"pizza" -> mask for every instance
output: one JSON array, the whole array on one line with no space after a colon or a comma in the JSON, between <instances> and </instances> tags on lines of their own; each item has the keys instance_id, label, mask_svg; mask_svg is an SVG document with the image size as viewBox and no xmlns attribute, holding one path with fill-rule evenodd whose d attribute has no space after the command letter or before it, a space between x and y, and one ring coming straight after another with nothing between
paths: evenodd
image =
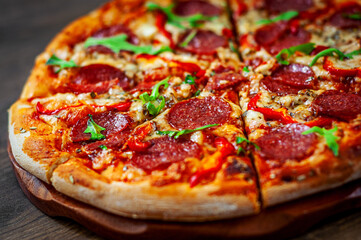
<instances>
[{"instance_id":1,"label":"pizza","mask_svg":"<svg viewBox=\"0 0 361 240\"><path fill-rule=\"evenodd\" d=\"M359 1L323 0L232 0L228 1L204 0L182 1L160 0L113 0L85 16L76 20L60 32L39 56L18 100L9 109L9 140L14 157L23 168L61 193L109 212L133 218L179 221L205 221L257 214L265 208L325 190L334 188L361 177L361 5Z\"/></svg>"}]
</instances>

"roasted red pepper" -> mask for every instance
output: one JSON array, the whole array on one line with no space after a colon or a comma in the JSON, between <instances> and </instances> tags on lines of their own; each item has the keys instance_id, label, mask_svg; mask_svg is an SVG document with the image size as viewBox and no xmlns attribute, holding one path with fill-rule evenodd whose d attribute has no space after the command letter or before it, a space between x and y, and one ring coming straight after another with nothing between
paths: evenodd
<instances>
[{"instance_id":1,"label":"roasted red pepper","mask_svg":"<svg viewBox=\"0 0 361 240\"><path fill-rule=\"evenodd\" d=\"M150 123L149 123L144 126L140 127L136 129L135 130L127 141L124 145L122 149L124 150L125 148L129 147L130 150L137 151L145 151L148 147L149 149L150 143L148 142L142 142L143 139L150 133L153 128L152 124Z\"/></svg>"},{"instance_id":2,"label":"roasted red pepper","mask_svg":"<svg viewBox=\"0 0 361 240\"><path fill-rule=\"evenodd\" d=\"M69 108L82 106L84 104L79 104L75 105L62 107L57 109L51 110L47 109L39 102L37 102L36 109L39 114L50 115L55 114L61 111Z\"/></svg>"},{"instance_id":3,"label":"roasted red pepper","mask_svg":"<svg viewBox=\"0 0 361 240\"><path fill-rule=\"evenodd\" d=\"M173 48L175 47L174 41L173 41L171 33L169 32L165 29L165 25L167 21L167 19L166 15L161 12L157 12L156 19L156 23L155 23L159 31L168 39L170 43L170 47Z\"/></svg>"},{"instance_id":4,"label":"roasted red pepper","mask_svg":"<svg viewBox=\"0 0 361 240\"><path fill-rule=\"evenodd\" d=\"M338 77L354 77L361 73L361 69L360 67L356 68L348 69L341 68L337 68L329 58L327 55L324 60L323 68L329 72L331 74Z\"/></svg>"},{"instance_id":5,"label":"roasted red pepper","mask_svg":"<svg viewBox=\"0 0 361 240\"><path fill-rule=\"evenodd\" d=\"M191 187L193 187L200 183L201 180L208 177L212 174L218 172L221 168L223 163L227 156L232 155L235 151L235 149L232 144L228 142L226 138L220 137L219 137L215 139L215 144L218 150L214 153L207 159L206 160L204 164L205 168L199 170L192 175L189 180L190 186Z\"/></svg>"},{"instance_id":6,"label":"roasted red pepper","mask_svg":"<svg viewBox=\"0 0 361 240\"><path fill-rule=\"evenodd\" d=\"M333 121L334 121L334 120L330 118L320 117L316 119L312 121L311 121L304 124L310 127L319 126L317 127L322 127L331 126Z\"/></svg>"},{"instance_id":7,"label":"roasted red pepper","mask_svg":"<svg viewBox=\"0 0 361 240\"><path fill-rule=\"evenodd\" d=\"M294 123L298 123L293 118L287 115L286 114L286 109L281 109L278 111L274 110L270 108L262 108L257 106L257 102L260 98L260 93L257 94L257 95L252 98L248 104L248 110L258 111L259 112L263 114L265 119L268 120L275 120L280 122L284 124Z\"/></svg>"}]
</instances>

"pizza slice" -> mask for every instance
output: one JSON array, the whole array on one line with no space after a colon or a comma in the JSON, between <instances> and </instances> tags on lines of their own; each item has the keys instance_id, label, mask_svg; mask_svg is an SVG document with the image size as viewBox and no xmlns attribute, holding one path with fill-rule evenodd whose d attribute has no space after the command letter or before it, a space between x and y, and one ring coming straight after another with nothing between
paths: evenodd
<instances>
[{"instance_id":1,"label":"pizza slice","mask_svg":"<svg viewBox=\"0 0 361 240\"><path fill-rule=\"evenodd\" d=\"M87 157L79 155L56 168L51 179L52 183L57 190L70 196L114 213L135 218L147 218L183 221L200 221L233 217L257 213L260 208L259 198L254 170L251 162L245 153L247 142L242 130L241 112L239 107L231 102L208 93L176 104L151 120L143 123L131 131L124 144L98 149L98 155L91 153ZM100 168L96 165L98 156L102 159L111 159ZM83 128L74 126L76 132L83 136ZM98 145L103 141L96 141L85 146Z\"/></svg>"},{"instance_id":2,"label":"pizza slice","mask_svg":"<svg viewBox=\"0 0 361 240\"><path fill-rule=\"evenodd\" d=\"M316 90L306 89L298 91L297 95L280 96L261 87L256 94L246 93L247 85L240 97L247 134L249 141L257 145L252 154L258 174L264 206L269 206L338 186L355 179L360 178L360 166L359 153L361 132L359 128L361 113L360 105L361 97L352 93L346 93L335 90Z\"/></svg>"}]
</instances>

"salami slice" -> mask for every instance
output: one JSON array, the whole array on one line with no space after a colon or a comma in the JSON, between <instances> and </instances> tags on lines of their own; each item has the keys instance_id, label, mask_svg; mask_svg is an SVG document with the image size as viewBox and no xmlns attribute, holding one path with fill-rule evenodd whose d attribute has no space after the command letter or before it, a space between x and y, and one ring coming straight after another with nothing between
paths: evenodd
<instances>
[{"instance_id":1,"label":"salami slice","mask_svg":"<svg viewBox=\"0 0 361 240\"><path fill-rule=\"evenodd\" d=\"M198 98L189 99L189 100L178 103L172 107L168 114L168 121L171 126L179 130L186 129L193 129L201 127L206 125L213 124L222 124L226 122L229 118L231 111L231 106L226 102L216 97L207 97L202 99Z\"/></svg>"},{"instance_id":2,"label":"salami slice","mask_svg":"<svg viewBox=\"0 0 361 240\"><path fill-rule=\"evenodd\" d=\"M182 48L182 50L192 53L202 55L212 55L216 53L216 49L220 47L224 47L228 46L228 43L225 37L218 35L215 33L211 31L207 30L198 30L196 34L188 44L186 47ZM181 39L180 43L182 43L187 36L188 36L190 32L188 31L179 39Z\"/></svg>"},{"instance_id":3,"label":"salami slice","mask_svg":"<svg viewBox=\"0 0 361 240\"><path fill-rule=\"evenodd\" d=\"M199 158L201 153L201 149L197 143L181 138L175 139L168 136L164 137L153 139L149 141L151 145L146 151L142 152L135 152L131 161L136 166L146 171L150 171L164 168L175 162L179 162L184 160L190 157Z\"/></svg>"},{"instance_id":4,"label":"salami slice","mask_svg":"<svg viewBox=\"0 0 361 240\"><path fill-rule=\"evenodd\" d=\"M281 161L292 160L301 160L308 156L312 153L314 144L316 143L317 137L315 134L302 135L302 133L310 128L306 126L301 124L294 123L296 124L289 124L283 127L279 128L272 129L269 133L259 138L256 142L260 148L259 152L260 156L267 160L277 160Z\"/></svg>"},{"instance_id":5,"label":"salami slice","mask_svg":"<svg viewBox=\"0 0 361 240\"><path fill-rule=\"evenodd\" d=\"M109 65L103 64L92 64L80 68L73 79L72 83L70 85L71 90L76 93L96 92L100 94L108 91L112 87L116 85L120 86L125 90L129 89L134 85L134 81L126 76L124 72L116 68Z\"/></svg>"},{"instance_id":6,"label":"salami slice","mask_svg":"<svg viewBox=\"0 0 361 240\"><path fill-rule=\"evenodd\" d=\"M101 133L107 138L116 134L126 129L130 122L129 118L127 116L117 112L110 111L108 112L100 113L92 115L94 122L105 129ZM89 133L84 133L87 127L87 123L89 119L89 115L78 120L76 124L72 127L71 132L71 138L73 142L78 142L90 140L91 134Z\"/></svg>"},{"instance_id":7,"label":"salami slice","mask_svg":"<svg viewBox=\"0 0 361 240\"><path fill-rule=\"evenodd\" d=\"M314 5L313 0L265 0L265 5L268 11L273 12L283 12L292 10L301 11L305 11L312 7Z\"/></svg>"},{"instance_id":8,"label":"salami slice","mask_svg":"<svg viewBox=\"0 0 361 240\"><path fill-rule=\"evenodd\" d=\"M115 25L105 28L101 29L93 34L92 37L98 38L102 38L109 37L124 33L128 36L127 41L132 44L136 45L139 44L139 40L135 34L128 28L121 24L117 24L119 25ZM112 50L104 46L98 45L94 46L91 46L86 49L90 52L97 52L105 54L113 54Z\"/></svg>"},{"instance_id":9,"label":"salami slice","mask_svg":"<svg viewBox=\"0 0 361 240\"><path fill-rule=\"evenodd\" d=\"M281 96L289 94L297 94L300 89L287 85L281 82L279 82L273 81L271 77L267 77L261 81L262 84L265 88L266 89L271 92L276 93Z\"/></svg>"},{"instance_id":10,"label":"salami slice","mask_svg":"<svg viewBox=\"0 0 361 240\"><path fill-rule=\"evenodd\" d=\"M273 71L272 75L270 77L266 77L262 82L263 84L269 91L277 93L280 95L289 94L297 94L298 91L302 89L309 89L313 88L315 75L310 67L302 64L293 63L288 65L281 65Z\"/></svg>"},{"instance_id":11,"label":"salami slice","mask_svg":"<svg viewBox=\"0 0 361 240\"><path fill-rule=\"evenodd\" d=\"M264 26L258 29L255 33L255 41L260 45L265 48L268 52L274 55L283 49L302 44L309 42L310 38L311 38L311 34L302 28L300 27L291 30L290 25L289 27L285 21L281 21L276 23Z\"/></svg>"},{"instance_id":12,"label":"salami slice","mask_svg":"<svg viewBox=\"0 0 361 240\"><path fill-rule=\"evenodd\" d=\"M188 16L196 14L201 14L207 16L219 16L221 13L221 9L214 5L205 1L197 0L193 1L189 1L179 2L175 7L173 10L174 13L181 16Z\"/></svg>"},{"instance_id":13,"label":"salami slice","mask_svg":"<svg viewBox=\"0 0 361 240\"><path fill-rule=\"evenodd\" d=\"M312 105L315 110L319 115L324 116L332 117L347 121L356 118L358 114L361 114L361 97L355 94L349 93L340 92L335 90L330 90L323 93L319 96L313 101Z\"/></svg>"},{"instance_id":14,"label":"salami slice","mask_svg":"<svg viewBox=\"0 0 361 240\"><path fill-rule=\"evenodd\" d=\"M351 18L352 14L360 14L361 12L361 5L358 4L354 2L350 2L352 3L345 5L331 16L329 20L330 24L337 27L346 29L347 28L356 28L361 26L361 20L359 19L353 19Z\"/></svg>"},{"instance_id":15,"label":"salami slice","mask_svg":"<svg viewBox=\"0 0 361 240\"><path fill-rule=\"evenodd\" d=\"M242 75L237 73L227 72L223 72L225 73L220 73L215 75L211 77L206 86L206 89L220 90L233 87L236 86L243 81L244 81L248 80Z\"/></svg>"}]
</instances>

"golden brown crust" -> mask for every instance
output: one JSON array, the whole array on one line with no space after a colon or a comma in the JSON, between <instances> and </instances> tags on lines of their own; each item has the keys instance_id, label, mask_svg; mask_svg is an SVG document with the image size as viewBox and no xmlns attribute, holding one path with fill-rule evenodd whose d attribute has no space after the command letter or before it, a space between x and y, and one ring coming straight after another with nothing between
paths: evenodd
<instances>
[{"instance_id":1,"label":"golden brown crust","mask_svg":"<svg viewBox=\"0 0 361 240\"><path fill-rule=\"evenodd\" d=\"M258 203L256 194L245 195L241 194L216 194L219 190L228 187L221 185L226 183L213 183L192 188L186 183L177 183L159 187L152 186L147 181L132 183L110 181L82 165L79 160L72 159L56 168L51 180L54 187L59 191L82 201L86 202L113 213L134 218L145 218L178 221L202 221L220 219L248 215L258 212L260 207Z\"/></svg>"},{"instance_id":2,"label":"golden brown crust","mask_svg":"<svg viewBox=\"0 0 361 240\"><path fill-rule=\"evenodd\" d=\"M56 138L54 135L52 127L40 120L34 117L35 112L34 107L25 101L17 101L9 110L9 138L13 154L17 162L25 169L45 182L50 183L50 179L53 169L59 164L64 162L69 158L69 154L58 151L55 145Z\"/></svg>"}]
</instances>

